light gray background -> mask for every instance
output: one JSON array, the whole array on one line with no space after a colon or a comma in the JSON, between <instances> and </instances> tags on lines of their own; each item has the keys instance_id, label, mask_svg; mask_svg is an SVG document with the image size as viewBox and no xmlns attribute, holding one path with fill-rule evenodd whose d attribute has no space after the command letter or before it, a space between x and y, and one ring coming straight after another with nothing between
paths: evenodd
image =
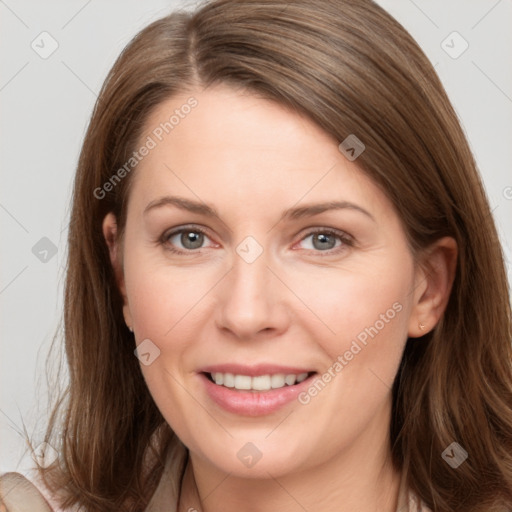
<instances>
[{"instance_id":1,"label":"light gray background","mask_svg":"<svg viewBox=\"0 0 512 512\"><path fill-rule=\"evenodd\" d=\"M0 471L23 471L33 464L28 454L22 457L25 447L21 433L24 423L31 435L40 440L47 408L45 362L51 340L60 320L62 308L62 291L71 187L80 147L97 93L107 72L122 49L135 33L150 22L166 14L177 6L193 6L193 2L154 0L53 0L0 0L0 98L2 109L0 121L2 155L0 201L1 260L0 278L1 330L0 361ZM378 0L380 4L404 25L418 42L434 65L457 111L481 170L508 261L511 256L512 236L512 60L512 0ZM468 49L454 60L440 45L455 30L469 43ZM49 38L41 42L43 30L58 42L58 49L45 60L31 48L31 43L50 48ZM43 253L46 236L57 248L56 255ZM452 54L461 48L462 40L449 38L445 44L452 46Z\"/></svg>"}]
</instances>

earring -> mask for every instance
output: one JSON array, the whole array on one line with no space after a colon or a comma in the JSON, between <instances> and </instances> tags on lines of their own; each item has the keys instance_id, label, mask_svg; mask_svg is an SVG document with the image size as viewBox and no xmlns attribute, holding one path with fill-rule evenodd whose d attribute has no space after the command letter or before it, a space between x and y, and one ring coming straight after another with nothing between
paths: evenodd
<instances>
[{"instance_id":1,"label":"earring","mask_svg":"<svg viewBox=\"0 0 512 512\"><path fill-rule=\"evenodd\" d=\"M419 326L420 330L424 330L425 329L425 325L423 323L419 323Z\"/></svg>"},{"instance_id":2,"label":"earring","mask_svg":"<svg viewBox=\"0 0 512 512\"><path fill-rule=\"evenodd\" d=\"M129 326L128 327L131 333L132 332L133 334L133 327Z\"/></svg>"}]
</instances>

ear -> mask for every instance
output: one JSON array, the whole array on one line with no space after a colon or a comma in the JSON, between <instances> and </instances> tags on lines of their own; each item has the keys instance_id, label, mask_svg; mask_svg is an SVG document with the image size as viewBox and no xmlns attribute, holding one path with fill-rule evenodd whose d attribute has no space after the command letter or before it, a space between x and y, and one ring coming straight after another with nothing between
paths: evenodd
<instances>
[{"instance_id":1,"label":"ear","mask_svg":"<svg viewBox=\"0 0 512 512\"><path fill-rule=\"evenodd\" d=\"M117 285L123 299L123 313L126 323L129 328L132 328L133 324L127 298L123 267L122 262L122 255L117 225L117 219L113 213L108 213L103 220L102 227L103 234L109 250L110 258L114 273Z\"/></svg>"},{"instance_id":2,"label":"ear","mask_svg":"<svg viewBox=\"0 0 512 512\"><path fill-rule=\"evenodd\" d=\"M445 310L449 299L456 271L458 251L456 241L450 237L445 237L438 240L423 253L416 272L413 306L409 322L409 328L408 333L409 337L420 337L431 331L438 322Z\"/></svg>"}]
</instances>

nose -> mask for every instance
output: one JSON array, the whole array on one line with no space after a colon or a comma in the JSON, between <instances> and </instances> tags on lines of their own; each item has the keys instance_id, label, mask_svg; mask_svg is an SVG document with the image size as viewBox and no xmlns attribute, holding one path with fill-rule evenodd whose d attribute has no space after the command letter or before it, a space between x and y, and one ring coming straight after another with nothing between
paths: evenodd
<instances>
[{"instance_id":1,"label":"nose","mask_svg":"<svg viewBox=\"0 0 512 512\"><path fill-rule=\"evenodd\" d=\"M276 276L276 270L269 267L274 265L269 261L268 252L264 250L254 261L244 258L243 253L234 253L234 259L232 269L223 280L222 286L219 290L217 324L220 329L241 340L251 340L261 337L274 336L285 331L287 327L289 318L286 300L286 288Z\"/></svg>"}]
</instances>

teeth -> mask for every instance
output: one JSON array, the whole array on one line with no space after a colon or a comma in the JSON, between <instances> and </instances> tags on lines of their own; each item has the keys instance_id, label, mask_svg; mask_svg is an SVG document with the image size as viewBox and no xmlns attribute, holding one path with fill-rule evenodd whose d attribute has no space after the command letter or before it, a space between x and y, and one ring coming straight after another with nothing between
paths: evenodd
<instances>
[{"instance_id":1,"label":"teeth","mask_svg":"<svg viewBox=\"0 0 512 512\"><path fill-rule=\"evenodd\" d=\"M280 388L284 386L285 384L285 376L282 374L276 374L271 376L271 386L273 389L276 388Z\"/></svg>"},{"instance_id":2,"label":"teeth","mask_svg":"<svg viewBox=\"0 0 512 512\"><path fill-rule=\"evenodd\" d=\"M255 390L264 391L270 390L271 388L271 377L268 375L264 375L262 376L253 377L249 380L251 380L251 388Z\"/></svg>"},{"instance_id":3,"label":"teeth","mask_svg":"<svg viewBox=\"0 0 512 512\"><path fill-rule=\"evenodd\" d=\"M308 373L302 373L297 375L293 374L283 374L263 375L254 377L243 375L236 375L229 373L214 372L210 374L214 382L218 385L222 385L226 387L242 390L267 391L271 389L276 389L284 387L285 385L290 386L302 382L308 377Z\"/></svg>"},{"instance_id":4,"label":"teeth","mask_svg":"<svg viewBox=\"0 0 512 512\"><path fill-rule=\"evenodd\" d=\"M234 378L235 388L241 390L247 390L251 389L252 382L252 378L249 376L240 375L236 375Z\"/></svg>"},{"instance_id":5,"label":"teeth","mask_svg":"<svg viewBox=\"0 0 512 512\"><path fill-rule=\"evenodd\" d=\"M235 387L235 379L233 374L227 373L225 374L223 374L223 385L230 388ZM218 372L217 375L219 375Z\"/></svg>"},{"instance_id":6,"label":"teeth","mask_svg":"<svg viewBox=\"0 0 512 512\"><path fill-rule=\"evenodd\" d=\"M302 373L297 376L297 383L299 383L303 381L307 378L308 374L307 371L306 373Z\"/></svg>"},{"instance_id":7,"label":"teeth","mask_svg":"<svg viewBox=\"0 0 512 512\"><path fill-rule=\"evenodd\" d=\"M296 376L292 374L288 375L286 375L285 379L285 383L290 386L291 385L295 384L296 378Z\"/></svg>"}]
</instances>

